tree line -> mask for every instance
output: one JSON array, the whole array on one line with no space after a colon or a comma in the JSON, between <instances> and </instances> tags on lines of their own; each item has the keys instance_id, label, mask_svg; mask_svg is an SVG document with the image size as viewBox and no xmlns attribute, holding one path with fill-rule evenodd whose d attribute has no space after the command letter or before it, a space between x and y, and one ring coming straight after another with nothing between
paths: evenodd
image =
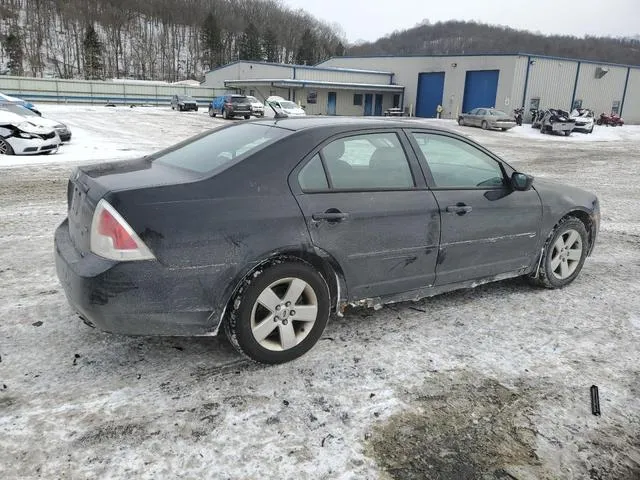
<instances>
[{"instance_id":1,"label":"tree line","mask_svg":"<svg viewBox=\"0 0 640 480\"><path fill-rule=\"evenodd\" d=\"M433 55L501 53L523 53L584 59L603 62L640 65L640 40L636 37L632 39L588 36L583 38L567 35L553 35L549 36L502 26L489 25L475 22L455 21L439 22L432 25L427 19L417 26L407 30L394 32L374 42L364 43L350 47L348 53L352 55L397 55L418 54Z\"/></svg>"},{"instance_id":2,"label":"tree line","mask_svg":"<svg viewBox=\"0 0 640 480\"><path fill-rule=\"evenodd\" d=\"M128 78L173 81L202 78L209 69L240 59L312 65L334 55L344 55L346 42L340 27L319 21L304 11L288 9L277 0L3 0L0 4L0 64L0 73L44 77L101 79L106 78Z\"/></svg>"}]
</instances>

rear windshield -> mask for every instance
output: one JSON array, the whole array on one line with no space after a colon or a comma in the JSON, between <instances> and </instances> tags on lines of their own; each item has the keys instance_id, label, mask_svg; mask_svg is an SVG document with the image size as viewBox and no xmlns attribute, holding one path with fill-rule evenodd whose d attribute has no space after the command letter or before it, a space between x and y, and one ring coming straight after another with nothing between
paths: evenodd
<instances>
[{"instance_id":1,"label":"rear windshield","mask_svg":"<svg viewBox=\"0 0 640 480\"><path fill-rule=\"evenodd\" d=\"M192 171L198 173L208 173L220 170L264 148L291 133L291 131L276 127L246 123L201 134L155 154L151 157L152 161Z\"/></svg>"},{"instance_id":2,"label":"rear windshield","mask_svg":"<svg viewBox=\"0 0 640 480\"><path fill-rule=\"evenodd\" d=\"M490 110L491 115L498 116L508 116L505 112L496 110Z\"/></svg>"},{"instance_id":3,"label":"rear windshield","mask_svg":"<svg viewBox=\"0 0 640 480\"><path fill-rule=\"evenodd\" d=\"M231 97L231 103L244 103L248 101L247 97Z\"/></svg>"}]
</instances>

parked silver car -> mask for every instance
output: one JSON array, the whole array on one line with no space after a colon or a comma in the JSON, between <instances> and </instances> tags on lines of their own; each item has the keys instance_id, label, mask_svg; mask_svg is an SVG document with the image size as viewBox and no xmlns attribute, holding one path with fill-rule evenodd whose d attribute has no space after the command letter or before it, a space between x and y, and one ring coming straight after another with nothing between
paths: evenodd
<instances>
[{"instance_id":1,"label":"parked silver car","mask_svg":"<svg viewBox=\"0 0 640 480\"><path fill-rule=\"evenodd\" d=\"M516 122L514 117L502 111L491 108L476 108L467 113L461 114L458 119L458 124L461 126L473 126L480 127L485 130L490 129L501 129L503 132L516 126Z\"/></svg>"}]
</instances>

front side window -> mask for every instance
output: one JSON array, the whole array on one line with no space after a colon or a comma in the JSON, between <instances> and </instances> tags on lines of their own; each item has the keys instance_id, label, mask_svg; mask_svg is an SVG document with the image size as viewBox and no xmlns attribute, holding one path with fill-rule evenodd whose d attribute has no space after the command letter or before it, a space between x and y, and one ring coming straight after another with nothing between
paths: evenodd
<instances>
[{"instance_id":1,"label":"front side window","mask_svg":"<svg viewBox=\"0 0 640 480\"><path fill-rule=\"evenodd\" d=\"M476 114L482 116L487 114L485 113L487 113L485 109L478 109Z\"/></svg>"},{"instance_id":2,"label":"front side window","mask_svg":"<svg viewBox=\"0 0 640 480\"><path fill-rule=\"evenodd\" d=\"M435 187L442 188L501 188L504 184L504 175L499 163L482 151L467 143L457 139L441 135L414 132L413 135L425 159L434 179Z\"/></svg>"},{"instance_id":3,"label":"front side window","mask_svg":"<svg viewBox=\"0 0 640 480\"><path fill-rule=\"evenodd\" d=\"M358 135L334 140L320 151L330 178L331 186L335 189L405 189L414 187L414 182L406 155L398 137L396 133L375 133Z\"/></svg>"},{"instance_id":4,"label":"front side window","mask_svg":"<svg viewBox=\"0 0 640 480\"><path fill-rule=\"evenodd\" d=\"M150 160L199 173L212 172L232 163L241 156L245 156L255 153L260 150L291 133L290 131L276 127L247 123L208 132L184 141L176 145L152 155Z\"/></svg>"}]
</instances>

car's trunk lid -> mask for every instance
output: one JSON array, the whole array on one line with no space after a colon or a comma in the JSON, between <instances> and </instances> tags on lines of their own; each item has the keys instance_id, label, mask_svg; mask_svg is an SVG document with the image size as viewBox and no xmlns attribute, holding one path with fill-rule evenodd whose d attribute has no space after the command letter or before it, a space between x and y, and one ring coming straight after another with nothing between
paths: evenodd
<instances>
[{"instance_id":1,"label":"car's trunk lid","mask_svg":"<svg viewBox=\"0 0 640 480\"><path fill-rule=\"evenodd\" d=\"M90 251L90 233L93 214L100 199L125 190L135 190L193 181L193 174L176 168L143 159L139 159L78 167L71 175L68 183L67 196L69 230L71 241L82 255ZM117 202L112 206L118 210ZM106 201L114 201L108 197Z\"/></svg>"}]
</instances>

